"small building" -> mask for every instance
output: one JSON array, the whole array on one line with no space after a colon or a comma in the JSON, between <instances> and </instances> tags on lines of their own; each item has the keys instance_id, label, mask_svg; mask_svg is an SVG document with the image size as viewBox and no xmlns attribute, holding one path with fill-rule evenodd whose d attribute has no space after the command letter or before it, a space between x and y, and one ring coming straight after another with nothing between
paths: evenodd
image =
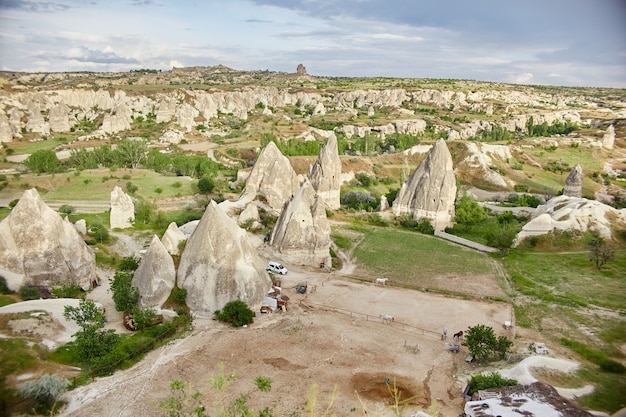
<instances>
[{"instance_id":1,"label":"small building","mask_svg":"<svg viewBox=\"0 0 626 417\"><path fill-rule=\"evenodd\" d=\"M477 400L467 401L464 410L464 417L485 417L490 416L513 417L527 416L556 417L566 416L571 417L592 417L592 414L582 409L567 399L559 395L555 388L541 382L535 382L527 385L519 385L479 391Z\"/></svg>"}]
</instances>

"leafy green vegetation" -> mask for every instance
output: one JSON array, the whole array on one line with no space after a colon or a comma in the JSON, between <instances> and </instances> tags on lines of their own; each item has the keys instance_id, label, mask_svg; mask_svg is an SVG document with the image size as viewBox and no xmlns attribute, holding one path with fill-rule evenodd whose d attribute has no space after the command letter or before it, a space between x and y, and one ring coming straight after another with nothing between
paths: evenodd
<instances>
[{"instance_id":1,"label":"leafy green vegetation","mask_svg":"<svg viewBox=\"0 0 626 417\"><path fill-rule=\"evenodd\" d=\"M470 388L468 394L472 395L480 390L495 388L499 388L507 386L513 386L518 385L518 381L514 379L504 378L500 374L496 372L484 374L479 374L472 376L468 384Z\"/></svg>"},{"instance_id":2,"label":"leafy green vegetation","mask_svg":"<svg viewBox=\"0 0 626 417\"><path fill-rule=\"evenodd\" d=\"M220 321L229 323L234 327L240 327L253 323L255 314L243 301L239 300L227 302L223 309L215 312L216 318Z\"/></svg>"}]
</instances>

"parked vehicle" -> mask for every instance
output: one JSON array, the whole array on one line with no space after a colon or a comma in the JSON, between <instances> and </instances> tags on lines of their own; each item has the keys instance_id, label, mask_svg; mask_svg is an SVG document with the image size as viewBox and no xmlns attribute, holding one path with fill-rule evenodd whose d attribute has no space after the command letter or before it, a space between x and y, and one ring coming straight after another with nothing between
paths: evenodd
<instances>
[{"instance_id":1,"label":"parked vehicle","mask_svg":"<svg viewBox=\"0 0 626 417\"><path fill-rule=\"evenodd\" d=\"M282 275L286 275L288 272L287 268L286 268L278 262L272 262L269 262L267 268L266 266L266 271L269 272L276 273Z\"/></svg>"}]
</instances>

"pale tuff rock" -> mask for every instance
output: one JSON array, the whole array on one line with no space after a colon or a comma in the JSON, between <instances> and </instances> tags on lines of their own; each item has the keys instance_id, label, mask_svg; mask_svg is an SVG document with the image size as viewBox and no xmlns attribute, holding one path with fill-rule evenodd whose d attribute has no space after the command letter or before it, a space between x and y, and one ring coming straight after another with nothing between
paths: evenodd
<instances>
[{"instance_id":1,"label":"pale tuff rock","mask_svg":"<svg viewBox=\"0 0 626 417\"><path fill-rule=\"evenodd\" d=\"M578 231L582 232L591 231L598 233L603 238L609 240L613 239L612 230L626 228L626 209L619 210L598 201L562 195L549 200L546 204L538 206L530 222L526 224L518 234L515 241L516 246L526 238L532 236L550 233L554 230L567 231Z\"/></svg>"},{"instance_id":2,"label":"pale tuff rock","mask_svg":"<svg viewBox=\"0 0 626 417\"><path fill-rule=\"evenodd\" d=\"M615 141L615 130L613 125L610 125L603 136L602 142L602 146L607 149L613 149Z\"/></svg>"},{"instance_id":3,"label":"pale tuff rock","mask_svg":"<svg viewBox=\"0 0 626 417\"><path fill-rule=\"evenodd\" d=\"M75 229L82 235L85 236L87 233L87 228L86 221L83 219L78 219L74 224Z\"/></svg>"},{"instance_id":4,"label":"pale tuff rock","mask_svg":"<svg viewBox=\"0 0 626 417\"><path fill-rule=\"evenodd\" d=\"M247 179L245 187L239 199L237 206L241 208L245 207L249 202L259 197L265 200L266 204L277 213L281 210L285 202L289 200L299 187L299 180L289 161L280 151L274 142L269 142L267 146L262 150L251 172Z\"/></svg>"},{"instance_id":5,"label":"pale tuff rock","mask_svg":"<svg viewBox=\"0 0 626 417\"><path fill-rule=\"evenodd\" d=\"M246 206L246 207L239 215L238 223L242 226L249 222L252 222L251 228L254 229L262 228L264 226L260 222L260 217L257 205L253 201Z\"/></svg>"},{"instance_id":6,"label":"pale tuff rock","mask_svg":"<svg viewBox=\"0 0 626 417\"><path fill-rule=\"evenodd\" d=\"M583 172L582 167L578 163L570 172L565 182L563 194L570 197L582 198Z\"/></svg>"},{"instance_id":7,"label":"pale tuff rock","mask_svg":"<svg viewBox=\"0 0 626 417\"><path fill-rule=\"evenodd\" d=\"M313 115L324 115L326 114L326 110L322 102L318 102L313 111Z\"/></svg>"},{"instance_id":8,"label":"pale tuff rock","mask_svg":"<svg viewBox=\"0 0 626 417\"><path fill-rule=\"evenodd\" d=\"M134 211L134 204L130 196L125 193L119 186L115 186L111 192L110 205L111 203L110 218L110 225L111 229L120 228L122 229L127 228L132 228L135 216Z\"/></svg>"},{"instance_id":9,"label":"pale tuff rock","mask_svg":"<svg viewBox=\"0 0 626 417\"><path fill-rule=\"evenodd\" d=\"M0 224L0 274L6 277L9 288L16 291L22 286L28 284L49 287L70 281L86 290L96 278L96 266L95 255L85 243L73 225L45 204L35 188L24 192L18 203L11 212Z\"/></svg>"},{"instance_id":10,"label":"pale tuff rock","mask_svg":"<svg viewBox=\"0 0 626 417\"><path fill-rule=\"evenodd\" d=\"M110 113L105 113L101 129L102 133L113 133L121 131L130 129L130 123L132 120L132 112L127 106L123 104L119 104L114 107Z\"/></svg>"},{"instance_id":11,"label":"pale tuff rock","mask_svg":"<svg viewBox=\"0 0 626 417\"><path fill-rule=\"evenodd\" d=\"M141 260L139 265L132 278L131 285L138 288L140 296L139 306L144 307L149 307L160 308L168 298L175 285L176 277L176 272L173 260L165 246L159 240L158 236L154 235L149 247Z\"/></svg>"},{"instance_id":12,"label":"pale tuff rock","mask_svg":"<svg viewBox=\"0 0 626 417\"><path fill-rule=\"evenodd\" d=\"M504 145L495 145L477 142L467 142L465 145L470 154L460 163L464 166L479 170L483 179L488 182L500 188L506 188L513 185L512 183L490 168L493 164L493 158L497 158L501 160L506 161L512 157L509 147Z\"/></svg>"},{"instance_id":13,"label":"pale tuff rock","mask_svg":"<svg viewBox=\"0 0 626 417\"><path fill-rule=\"evenodd\" d=\"M50 129L55 132L66 132L70 130L71 126L69 115L70 110L68 106L64 103L59 103L51 108L49 114L49 119Z\"/></svg>"},{"instance_id":14,"label":"pale tuff rock","mask_svg":"<svg viewBox=\"0 0 626 417\"><path fill-rule=\"evenodd\" d=\"M318 158L314 164L309 169L307 176L311 184L316 192L329 209L334 210L340 208L341 167L341 161L338 154L338 147L336 135L332 134L320 151Z\"/></svg>"},{"instance_id":15,"label":"pale tuff rock","mask_svg":"<svg viewBox=\"0 0 626 417\"><path fill-rule=\"evenodd\" d=\"M444 140L439 139L408 180L403 184L394 201L392 207L395 215L411 214L414 219L419 220L425 218L430 221L435 230L443 230L447 227L451 226L454 215L454 206L456 195L456 183L451 155Z\"/></svg>"},{"instance_id":16,"label":"pale tuff rock","mask_svg":"<svg viewBox=\"0 0 626 417\"><path fill-rule=\"evenodd\" d=\"M43 135L48 135L50 132L50 127L49 123L45 122L42 112L42 110L38 103L30 102L28 105L28 120L25 127L27 131L32 132L39 133Z\"/></svg>"},{"instance_id":17,"label":"pale tuff rock","mask_svg":"<svg viewBox=\"0 0 626 417\"><path fill-rule=\"evenodd\" d=\"M9 119L4 111L0 110L0 143L9 142L13 141L13 131L9 123Z\"/></svg>"},{"instance_id":18,"label":"pale tuff rock","mask_svg":"<svg viewBox=\"0 0 626 417\"><path fill-rule=\"evenodd\" d=\"M316 193L311 183L305 181L302 186L289 202L284 207L271 234L269 245L280 253L280 258L296 264L315 265L322 263L330 265L330 225L327 219L323 200Z\"/></svg>"},{"instance_id":19,"label":"pale tuff rock","mask_svg":"<svg viewBox=\"0 0 626 417\"><path fill-rule=\"evenodd\" d=\"M220 209L215 202L211 201L195 230L188 240L178 268L178 286L187 290L187 304L194 313L204 316L212 316L215 311L223 308L228 301L241 300L254 310L258 308L271 285L269 277L265 270L265 263L259 256L255 248L249 240L245 231L237 226L236 222Z\"/></svg>"},{"instance_id":20,"label":"pale tuff rock","mask_svg":"<svg viewBox=\"0 0 626 417\"><path fill-rule=\"evenodd\" d=\"M179 247L182 242L187 240L187 235L180 230L175 222L170 223L161 240L161 242L166 249L169 254L174 255L179 255Z\"/></svg>"},{"instance_id":21,"label":"pale tuff rock","mask_svg":"<svg viewBox=\"0 0 626 417\"><path fill-rule=\"evenodd\" d=\"M427 124L425 120L419 119L412 119L408 120L401 120L395 121L395 125L396 133L403 134L418 135L422 133L426 130Z\"/></svg>"},{"instance_id":22,"label":"pale tuff rock","mask_svg":"<svg viewBox=\"0 0 626 417\"><path fill-rule=\"evenodd\" d=\"M385 125L375 126L368 126L346 125L341 126L340 129L349 138L354 136L363 137L374 132L379 134L379 136L384 137L385 135L394 133L418 135L424 132L427 126L426 121L419 119L409 119L405 120L398 120Z\"/></svg>"},{"instance_id":23,"label":"pale tuff rock","mask_svg":"<svg viewBox=\"0 0 626 417\"><path fill-rule=\"evenodd\" d=\"M191 131L196 125L195 119L200 113L196 108L189 104L185 103L176 108L175 116L177 124L182 127L186 129L187 132Z\"/></svg>"},{"instance_id":24,"label":"pale tuff rock","mask_svg":"<svg viewBox=\"0 0 626 417\"><path fill-rule=\"evenodd\" d=\"M178 144L184 139L184 135L182 132L175 130L166 130L159 139L160 142L165 142L173 144Z\"/></svg>"},{"instance_id":25,"label":"pale tuff rock","mask_svg":"<svg viewBox=\"0 0 626 417\"><path fill-rule=\"evenodd\" d=\"M386 196L384 195L382 195L380 201L380 206L379 211L381 211L381 212L386 210L389 209L389 204Z\"/></svg>"}]
</instances>

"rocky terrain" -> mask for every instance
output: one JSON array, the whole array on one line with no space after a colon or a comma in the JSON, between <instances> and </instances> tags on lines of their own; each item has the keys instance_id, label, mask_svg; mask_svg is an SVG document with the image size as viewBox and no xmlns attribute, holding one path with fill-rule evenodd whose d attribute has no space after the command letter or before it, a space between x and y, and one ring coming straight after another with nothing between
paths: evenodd
<instances>
[{"instance_id":1,"label":"rocky terrain","mask_svg":"<svg viewBox=\"0 0 626 417\"><path fill-rule=\"evenodd\" d=\"M141 306L162 307L175 285L187 291L186 303L195 319L194 337L162 350L126 375L137 382L129 388L117 377L115 384L100 381L101 399L87 388L73 393L66 415L97 412L107 402L131 392L131 401L118 401L108 415L154 415L155 391L164 392L168 378L183 377L198 383L208 372L195 366L199 360L214 367L221 361L241 373L268 373L278 384L276 394L287 411L300 405L288 396L297 390L297 399L306 398L305 386L325 379L339 382L346 401L338 406L347 414L356 391L368 406L376 406L385 397L376 381L394 376L415 399L411 410L440 408L442 415L451 415L463 402L456 396L472 366L450 356L438 331L450 323L465 329L478 317L509 337L534 338L536 331L502 328L503 322L515 321L511 304L418 294L398 288L389 289L347 279L351 254L336 254L331 231L347 190L376 201L380 221L403 217L428 220L438 233L454 225L455 202L468 193L498 213L497 203L511 195L528 193L543 203L537 208L524 208L530 217L515 242L554 231L593 231L606 240L617 240L626 228L625 190L626 154L626 93L622 90L507 85L448 80L340 79L309 76L302 65L295 74L237 71L221 66L116 74L81 73L63 74L0 73L0 142L2 146L0 207L17 197L21 199L0 224L0 272L14 291L26 284L48 289L67 280L89 290L96 277L95 253L83 242L90 231L85 222L70 223L47 205L36 190L53 192L77 179L52 172L29 172L28 158L40 149L53 150L60 161L75 161L92 150L141 144L141 156L131 155L125 166L128 178L146 177L146 166L161 156L199 157L187 174L178 166L160 174L152 198L128 192L130 180L108 184L118 166L113 162L100 190L83 172L106 172L105 165L72 171L102 199L111 232L118 234L118 245L138 246L121 229L133 229L147 200L163 211L188 211L202 205L202 219L184 224L171 223L163 235L149 235L143 251L129 251L143 256L132 282L141 292ZM268 259L289 263L291 272L284 285L298 301L287 315L270 317L249 329L259 347L242 346L235 333L211 322L213 313L235 298L258 310L272 283L265 269ZM477 274L461 284L452 277L432 277L446 283L444 291L464 291L501 300L509 297L498 277ZM200 192L199 182L187 176L208 160L214 164L214 191ZM168 198L160 198L167 179L188 177L196 189ZM392 327L374 327L370 321L385 312L397 317ZM90 190L74 200L61 200L81 209L82 199L95 206ZM326 274L333 264L332 252L345 265L340 274ZM305 281L312 288L303 298L292 289ZM349 213L357 217L373 210L363 205ZM444 302L454 306L448 315L436 311ZM276 218L270 233L265 229L268 216ZM406 332L406 328L421 330L421 336ZM316 353L308 355L303 343ZM330 396L328 385L320 391Z\"/></svg>"}]
</instances>

